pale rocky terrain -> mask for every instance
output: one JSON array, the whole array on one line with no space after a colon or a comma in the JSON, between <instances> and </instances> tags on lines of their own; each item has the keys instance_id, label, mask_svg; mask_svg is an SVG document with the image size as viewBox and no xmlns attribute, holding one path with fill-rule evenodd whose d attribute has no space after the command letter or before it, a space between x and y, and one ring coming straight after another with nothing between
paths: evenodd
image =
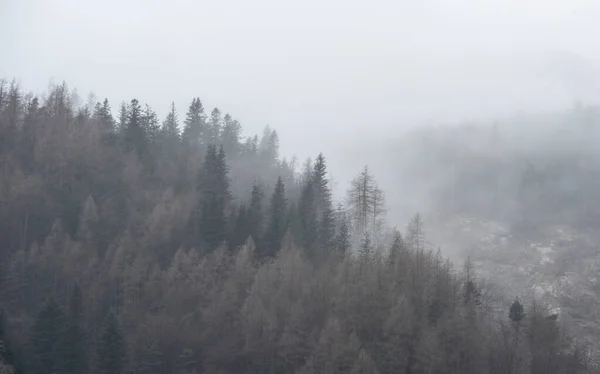
<instances>
[{"instance_id":1,"label":"pale rocky terrain","mask_svg":"<svg viewBox=\"0 0 600 374\"><path fill-rule=\"evenodd\" d=\"M600 249L598 245L600 237L597 232L590 231L584 232L568 226L554 226L530 231L518 230L500 222L489 221L463 216L450 219L444 219L442 223L432 223L430 227L432 242L446 243L455 260L470 256L481 278L497 287L496 294L503 297L497 302L498 308L508 308L509 303L516 297L526 302L534 299L543 303L549 307L552 313L558 313L561 323L568 325L578 339L586 341L593 346L597 344L600 333L599 313L600 309Z\"/></svg>"}]
</instances>

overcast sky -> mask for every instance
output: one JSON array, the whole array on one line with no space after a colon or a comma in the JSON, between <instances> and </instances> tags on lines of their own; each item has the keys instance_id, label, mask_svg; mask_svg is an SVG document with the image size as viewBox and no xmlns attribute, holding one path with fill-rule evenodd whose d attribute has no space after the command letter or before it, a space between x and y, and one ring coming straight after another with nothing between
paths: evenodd
<instances>
[{"instance_id":1,"label":"overcast sky","mask_svg":"<svg viewBox=\"0 0 600 374\"><path fill-rule=\"evenodd\" d=\"M335 164L335 148L366 136L387 136L410 125L429 120L450 122L468 118L487 117L520 109L532 110L571 105L574 100L594 101L600 93L597 83L600 48L600 0L389 0L304 0L300 1L272 0L159 1L149 0L0 0L0 76L17 77L26 88L43 92L51 78L77 88L84 98L91 90L100 98L108 97L116 111L119 101L134 97L153 106L162 116L173 99L182 117L191 98L198 95L209 109L216 106L240 120L248 133L260 132L267 123L279 130L283 152L304 157L323 150Z\"/></svg>"}]
</instances>

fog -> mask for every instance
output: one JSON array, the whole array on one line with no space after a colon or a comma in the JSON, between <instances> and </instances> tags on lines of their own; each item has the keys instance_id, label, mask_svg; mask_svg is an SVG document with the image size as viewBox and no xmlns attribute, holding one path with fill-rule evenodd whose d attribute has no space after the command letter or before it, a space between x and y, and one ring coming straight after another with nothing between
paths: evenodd
<instances>
[{"instance_id":1,"label":"fog","mask_svg":"<svg viewBox=\"0 0 600 374\"><path fill-rule=\"evenodd\" d=\"M295 2L272 0L171 1L141 0L0 0L0 78L16 78L23 91L9 84L0 101L0 223L2 251L30 256L24 272L16 254L9 264L1 294L17 306L7 314L32 322L48 285L67 291L73 279L82 279L84 293L95 292L87 308L88 328L105 318L100 311L113 304L111 287L121 290L121 275L133 274L136 288L158 269L173 265L160 282L138 302L136 294L123 291L124 316L136 326L162 297L178 309L164 326L177 326L197 310L177 303L190 295L210 295L208 321L186 331L166 328L183 353L200 340L201 364L233 368L247 362L260 366L276 349L239 326L261 326L266 310L277 320L283 310L301 313L288 318L292 331L301 330L296 321L316 321L327 300L346 296L348 271L340 266L332 278L322 260L360 261L355 284L375 292L390 268L398 278L413 277L411 290L388 288L383 304L394 306L388 314L357 309L365 321L366 343L374 326L392 326L387 321L413 322L405 314L403 297L429 309L416 315L414 326L445 326L431 310L446 307L434 287L453 297L453 313L462 318L462 309L456 309L457 285L465 284L466 308L471 308L471 292L497 290L495 312L504 317L514 296L562 309L560 318L578 337L598 342L600 243L600 48L600 3L596 0L420 0L406 1L306 0ZM202 288L182 288L188 280L174 281L178 265L218 263L225 250L237 256L230 283L207 282ZM455 265L470 255L479 274L474 288L470 275L450 266L440 273L440 259L433 254L438 244ZM197 97L204 103L181 137L174 114L162 123L174 101L181 125L192 99ZM93 113L70 110L72 96L84 104L89 97L109 100L113 113L100 103ZM270 279L271 260L291 270L288 280L267 285L249 279ZM239 123L218 113L205 123L214 106L240 121L244 136L263 135L257 142L238 140ZM260 301L284 294L310 295L305 300L276 297L282 304L271 310ZM122 101L131 102L123 126L113 126ZM316 283L315 294L299 292L297 278ZM226 325L249 335L215 339ZM44 103L19 95L30 90L40 94L53 92ZM344 198L350 185L356 198L334 212L333 205ZM328 298L322 295L322 279L334 285ZM326 155L301 172L305 158ZM363 182L348 183L368 165ZM15 328L14 336L28 336L29 326ZM238 341L259 350L236 352ZM297 157L296 170L278 156ZM388 255L383 262L370 260L377 250ZM57 83L64 82L77 93L68 96ZM414 373L395 349L403 371ZM480 357L506 357L491 349ZM476 348L485 340L463 339ZM78 256L80 247L97 256ZM96 288L109 290L96 300ZM211 352L215 340L227 342ZM425 295L422 305L411 293ZM230 314L244 318L232 325ZM339 316L355 319L342 308ZM356 350L347 356L366 357ZM137 103L153 107L159 116ZM243 358L231 366L231 357ZM65 288L56 280L64 276Z\"/></svg>"},{"instance_id":2,"label":"fog","mask_svg":"<svg viewBox=\"0 0 600 374\"><path fill-rule=\"evenodd\" d=\"M5 0L0 3L0 74L17 77L23 86L42 92L51 80L67 82L84 99L89 92L110 99L114 106L133 97L150 104L163 116L172 99L183 113L192 97L200 96L208 109L215 106L239 119L247 134L259 133L268 124L279 131L282 155L306 158L322 151L327 155L340 193L348 179L367 163L379 174L385 171L377 144L425 124L454 124L472 120L489 120L519 112L536 112L571 107L575 101L594 102L599 95L599 52L597 46L599 4L593 0L561 1L451 1L430 0L407 2L325 1L280 2L272 0L244 1L108 1L84 4L80 1ZM384 188L393 196L395 186L384 182Z\"/></svg>"}]
</instances>

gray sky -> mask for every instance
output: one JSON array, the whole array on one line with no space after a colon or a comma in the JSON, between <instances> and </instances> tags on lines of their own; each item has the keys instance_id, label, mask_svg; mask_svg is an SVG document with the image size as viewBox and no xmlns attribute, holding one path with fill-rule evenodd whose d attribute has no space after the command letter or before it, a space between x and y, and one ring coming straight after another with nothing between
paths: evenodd
<instances>
[{"instance_id":1,"label":"gray sky","mask_svg":"<svg viewBox=\"0 0 600 374\"><path fill-rule=\"evenodd\" d=\"M537 109L569 105L576 99L595 100L600 93L597 85L600 48L600 2L596 0L395 0L304 0L300 1L270 0L159 1L147 0L0 0L0 75L19 78L24 87L43 92L51 78L75 86L84 98L92 90L99 98L108 97L116 111L119 101L134 97L153 106L162 116L172 99L177 103L181 119L192 96L200 96L206 107L216 106L240 120L248 134L258 132L268 123L279 131L283 153L304 157L323 150L335 166L338 162L335 150L365 136L387 136L410 125L429 120L450 122L475 117L485 117L520 109Z\"/></svg>"}]
</instances>

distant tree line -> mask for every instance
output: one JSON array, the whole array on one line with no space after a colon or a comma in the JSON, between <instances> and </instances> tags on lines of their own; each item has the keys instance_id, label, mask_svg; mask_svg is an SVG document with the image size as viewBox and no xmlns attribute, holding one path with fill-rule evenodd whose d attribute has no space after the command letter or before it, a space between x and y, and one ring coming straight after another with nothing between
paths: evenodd
<instances>
[{"instance_id":1,"label":"distant tree line","mask_svg":"<svg viewBox=\"0 0 600 374\"><path fill-rule=\"evenodd\" d=\"M484 286L468 260L460 271L427 244L420 216L414 217L405 233L386 228L384 195L366 166L350 184L346 198L334 201L323 153L297 171L295 162L279 158L277 132L267 127L261 137L242 138L240 122L214 108L207 116L200 98L193 99L182 122L173 104L162 122L150 106L142 106L136 98L120 105L115 118L108 100L79 105L64 83L54 87L43 98L23 91L15 82L0 81L0 355L0 373L111 373L441 373L596 373L590 354L560 328L559 321L532 300L523 305L518 299L498 316L492 308Z\"/></svg>"}]
</instances>

